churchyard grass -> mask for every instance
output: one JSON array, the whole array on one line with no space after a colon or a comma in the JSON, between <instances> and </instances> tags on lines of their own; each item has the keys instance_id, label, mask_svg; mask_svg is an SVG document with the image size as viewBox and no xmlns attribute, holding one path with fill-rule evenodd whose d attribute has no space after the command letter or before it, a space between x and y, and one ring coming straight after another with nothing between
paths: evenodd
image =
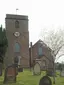
<instances>
[{"instance_id":1,"label":"churchyard grass","mask_svg":"<svg viewBox=\"0 0 64 85\"><path fill-rule=\"evenodd\" d=\"M23 72L18 73L18 75L17 75L17 80L16 83L3 84L3 81L4 81L4 74L2 76L0 76L0 85L39 85L39 80L40 80L40 78L45 75L45 72L42 72L41 75L38 76L36 75L35 77L32 73L32 72L30 72L30 70L26 69ZM56 84L55 85L64 85L64 77L59 77L59 75L57 75L57 77L56 77ZM51 79L53 81L53 78L51 77ZM58 74L58 73L57 74ZM53 85L54 85L54 84Z\"/></svg>"}]
</instances>

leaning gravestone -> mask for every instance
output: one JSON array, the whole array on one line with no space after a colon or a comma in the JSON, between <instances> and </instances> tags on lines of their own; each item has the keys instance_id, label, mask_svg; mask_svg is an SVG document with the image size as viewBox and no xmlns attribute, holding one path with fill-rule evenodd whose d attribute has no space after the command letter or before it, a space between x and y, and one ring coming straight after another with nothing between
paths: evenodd
<instances>
[{"instance_id":1,"label":"leaning gravestone","mask_svg":"<svg viewBox=\"0 0 64 85\"><path fill-rule=\"evenodd\" d=\"M40 75L41 73L40 64L38 63L36 63L33 68L33 75Z\"/></svg>"},{"instance_id":2,"label":"leaning gravestone","mask_svg":"<svg viewBox=\"0 0 64 85\"><path fill-rule=\"evenodd\" d=\"M0 63L0 76L2 76L2 63Z\"/></svg>"},{"instance_id":3,"label":"leaning gravestone","mask_svg":"<svg viewBox=\"0 0 64 85\"><path fill-rule=\"evenodd\" d=\"M11 83L16 82L16 69L15 65L10 65L12 66L8 66L5 71L4 83Z\"/></svg>"},{"instance_id":4,"label":"leaning gravestone","mask_svg":"<svg viewBox=\"0 0 64 85\"><path fill-rule=\"evenodd\" d=\"M41 78L39 82L39 85L52 85L52 81L51 80L48 76L45 76Z\"/></svg>"}]
</instances>

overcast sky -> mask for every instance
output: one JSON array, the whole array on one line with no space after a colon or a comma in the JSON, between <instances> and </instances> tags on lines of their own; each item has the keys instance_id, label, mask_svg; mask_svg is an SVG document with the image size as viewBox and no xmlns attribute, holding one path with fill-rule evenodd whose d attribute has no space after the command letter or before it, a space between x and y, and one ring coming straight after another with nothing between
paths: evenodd
<instances>
[{"instance_id":1,"label":"overcast sky","mask_svg":"<svg viewBox=\"0 0 64 85\"><path fill-rule=\"evenodd\" d=\"M2 26L5 27L5 18L6 14L16 14L16 8L17 8L19 9L17 13L17 14L24 15L28 15L29 19L29 29L30 37L30 41L35 42L39 39L39 35L41 31L41 30L46 29L46 30L55 29L57 30L58 28L62 28L63 30L64 26L64 0L0 0L0 24L4 25Z\"/></svg>"}]
</instances>

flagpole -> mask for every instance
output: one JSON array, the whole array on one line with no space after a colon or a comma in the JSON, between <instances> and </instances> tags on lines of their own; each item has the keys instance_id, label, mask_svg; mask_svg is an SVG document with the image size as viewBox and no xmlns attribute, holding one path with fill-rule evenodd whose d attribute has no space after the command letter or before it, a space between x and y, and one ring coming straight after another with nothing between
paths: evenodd
<instances>
[{"instance_id":1,"label":"flagpole","mask_svg":"<svg viewBox=\"0 0 64 85\"><path fill-rule=\"evenodd\" d=\"M16 14L17 16L17 11L20 9L16 8Z\"/></svg>"}]
</instances>

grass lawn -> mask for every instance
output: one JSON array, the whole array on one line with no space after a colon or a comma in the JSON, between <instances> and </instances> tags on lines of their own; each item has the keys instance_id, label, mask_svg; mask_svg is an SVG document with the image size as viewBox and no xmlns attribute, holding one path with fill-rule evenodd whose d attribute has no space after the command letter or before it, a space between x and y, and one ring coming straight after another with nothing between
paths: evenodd
<instances>
[{"instance_id":1,"label":"grass lawn","mask_svg":"<svg viewBox=\"0 0 64 85\"><path fill-rule=\"evenodd\" d=\"M4 73L3 76L0 76L0 85L39 85L39 81L41 77L45 75L44 71L43 73L42 71L41 75L37 76L32 75L32 71L31 73L30 70L25 69L24 72L18 73L17 78L17 82L15 83L3 84L4 78ZM57 76L56 79L56 84L54 85L64 85L64 77L61 77ZM53 81L53 78L50 79Z\"/></svg>"}]
</instances>

